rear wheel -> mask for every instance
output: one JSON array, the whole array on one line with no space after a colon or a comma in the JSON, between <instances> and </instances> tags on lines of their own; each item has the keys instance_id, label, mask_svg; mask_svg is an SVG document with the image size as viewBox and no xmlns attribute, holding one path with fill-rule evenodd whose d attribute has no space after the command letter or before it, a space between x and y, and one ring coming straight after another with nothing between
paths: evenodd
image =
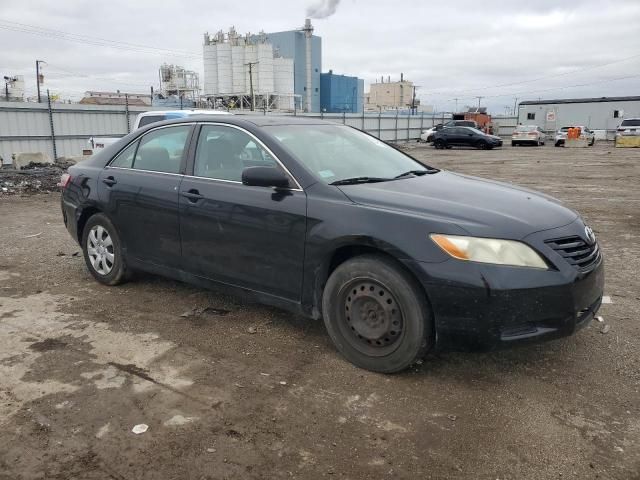
<instances>
[{"instance_id":1,"label":"rear wheel","mask_svg":"<svg viewBox=\"0 0 640 480\"><path fill-rule=\"evenodd\" d=\"M512 140L511 145L513 147L517 146L517 144L514 140L513 142Z\"/></svg>"},{"instance_id":2,"label":"rear wheel","mask_svg":"<svg viewBox=\"0 0 640 480\"><path fill-rule=\"evenodd\" d=\"M322 303L324 323L330 336L336 347L346 359L359 367L377 372L392 373L405 369L425 354L432 340L432 317L424 293L414 279L391 260L384 257L373 255L364 255L348 260L336 268L329 278L324 290Z\"/></svg>"},{"instance_id":3,"label":"rear wheel","mask_svg":"<svg viewBox=\"0 0 640 480\"><path fill-rule=\"evenodd\" d=\"M112 286L123 282L125 278L126 268L122 252L120 239L116 229L108 218L104 214L98 213L89 218L83 230L82 244L85 262L91 274L101 283Z\"/></svg>"}]
</instances>

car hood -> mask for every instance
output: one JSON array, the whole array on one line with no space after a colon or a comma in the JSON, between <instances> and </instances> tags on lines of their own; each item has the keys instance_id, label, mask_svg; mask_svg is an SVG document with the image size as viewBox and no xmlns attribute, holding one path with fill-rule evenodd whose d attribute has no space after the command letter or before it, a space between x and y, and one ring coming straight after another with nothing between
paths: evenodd
<instances>
[{"instance_id":1,"label":"car hood","mask_svg":"<svg viewBox=\"0 0 640 480\"><path fill-rule=\"evenodd\" d=\"M532 233L566 225L574 221L578 216L576 212L564 206L557 200L547 195L527 189L503 183L445 171L434 174L428 174L423 176L376 183L351 185L339 187L353 202L369 206L406 212L410 214L423 216L437 223L454 224L465 230L468 234L477 236L520 239Z\"/></svg>"}]
</instances>

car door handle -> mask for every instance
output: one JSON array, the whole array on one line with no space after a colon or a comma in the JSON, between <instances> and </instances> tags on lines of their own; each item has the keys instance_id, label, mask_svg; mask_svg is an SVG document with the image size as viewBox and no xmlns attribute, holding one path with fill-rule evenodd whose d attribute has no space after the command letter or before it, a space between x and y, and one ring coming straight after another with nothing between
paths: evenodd
<instances>
[{"instance_id":1,"label":"car door handle","mask_svg":"<svg viewBox=\"0 0 640 480\"><path fill-rule=\"evenodd\" d=\"M105 185L111 186L115 185L117 183L116 179L112 176L108 176L102 180Z\"/></svg>"},{"instance_id":2,"label":"car door handle","mask_svg":"<svg viewBox=\"0 0 640 480\"><path fill-rule=\"evenodd\" d=\"M189 200L190 202L195 203L201 199L205 198L203 197L205 196L201 195L197 189L192 189L190 190L185 192L181 192L181 195Z\"/></svg>"}]
</instances>

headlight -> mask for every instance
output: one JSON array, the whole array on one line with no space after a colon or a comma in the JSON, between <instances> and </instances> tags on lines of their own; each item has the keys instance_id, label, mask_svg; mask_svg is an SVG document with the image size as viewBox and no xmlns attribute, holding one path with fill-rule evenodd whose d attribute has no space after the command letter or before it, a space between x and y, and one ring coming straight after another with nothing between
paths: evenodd
<instances>
[{"instance_id":1,"label":"headlight","mask_svg":"<svg viewBox=\"0 0 640 480\"><path fill-rule=\"evenodd\" d=\"M433 234L429 236L444 252L457 259L485 263L548 269L547 263L532 248L521 242L509 240L482 238L451 235Z\"/></svg>"}]
</instances>

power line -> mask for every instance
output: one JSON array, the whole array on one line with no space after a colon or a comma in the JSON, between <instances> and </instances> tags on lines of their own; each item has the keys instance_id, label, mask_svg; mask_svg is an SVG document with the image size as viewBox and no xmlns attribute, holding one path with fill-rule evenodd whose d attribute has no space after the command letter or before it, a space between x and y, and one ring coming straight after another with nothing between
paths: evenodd
<instances>
[{"instance_id":1,"label":"power line","mask_svg":"<svg viewBox=\"0 0 640 480\"><path fill-rule=\"evenodd\" d=\"M589 66L566 72L543 76L527 80L486 86L465 90L454 90L435 92L433 93L440 93L448 95L464 93L468 92L473 93L483 90L495 88L501 88L525 84L548 79L561 77L593 69L600 68L614 64L623 62L638 58L640 58L640 54L636 54L631 56L603 63ZM467 98L475 97L476 96L470 95Z\"/></svg>"},{"instance_id":2,"label":"power line","mask_svg":"<svg viewBox=\"0 0 640 480\"><path fill-rule=\"evenodd\" d=\"M168 49L101 38L78 34L32 25L1 19L0 20L0 29L8 30L62 40L88 45L109 47L142 53L177 56L179 57L201 59L203 55L186 52L177 51Z\"/></svg>"}]
</instances>

